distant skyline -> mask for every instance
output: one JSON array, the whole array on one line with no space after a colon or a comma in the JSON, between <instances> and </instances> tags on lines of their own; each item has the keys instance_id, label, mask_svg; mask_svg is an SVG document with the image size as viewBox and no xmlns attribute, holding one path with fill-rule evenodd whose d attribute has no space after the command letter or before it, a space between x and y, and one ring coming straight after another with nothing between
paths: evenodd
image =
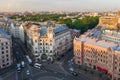
<instances>
[{"instance_id":1,"label":"distant skyline","mask_svg":"<svg viewBox=\"0 0 120 80\"><path fill-rule=\"evenodd\" d=\"M0 12L16 12L31 11L38 11L36 12L43 11L115 11L120 10L120 0L0 0Z\"/></svg>"}]
</instances>

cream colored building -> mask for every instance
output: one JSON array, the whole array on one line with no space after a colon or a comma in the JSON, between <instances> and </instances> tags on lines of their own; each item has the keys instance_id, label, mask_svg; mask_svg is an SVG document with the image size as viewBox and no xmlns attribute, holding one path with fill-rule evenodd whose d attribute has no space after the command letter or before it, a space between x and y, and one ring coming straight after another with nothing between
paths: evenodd
<instances>
[{"instance_id":1,"label":"cream colored building","mask_svg":"<svg viewBox=\"0 0 120 80\"><path fill-rule=\"evenodd\" d=\"M104 16L99 18L99 24L97 26L102 28L113 29L120 29L120 15L119 14L120 12L118 11L116 15L112 16Z\"/></svg>"},{"instance_id":2,"label":"cream colored building","mask_svg":"<svg viewBox=\"0 0 120 80\"><path fill-rule=\"evenodd\" d=\"M40 33L42 36L38 39L40 39L40 51L42 54L40 55L43 55L44 54L48 56L48 59L52 60L59 56L60 55L64 53L72 47L72 40L70 30L64 25L60 27L54 27L56 28L51 27L47 28L47 29L44 33L45 28L43 31L41 28Z\"/></svg>"},{"instance_id":3,"label":"cream colored building","mask_svg":"<svg viewBox=\"0 0 120 80\"><path fill-rule=\"evenodd\" d=\"M65 52L72 47L72 38L70 29L65 25L57 24L49 24L45 25L33 24L26 24L25 26L24 24L25 34L25 41L26 45L30 52L31 53L37 58L35 59L47 59L52 61L53 60L57 57Z\"/></svg>"},{"instance_id":4,"label":"cream colored building","mask_svg":"<svg viewBox=\"0 0 120 80\"><path fill-rule=\"evenodd\" d=\"M107 16L105 17L101 17L99 18L99 22L98 26L101 27L109 29L117 29L119 24L120 24L120 18L118 17L111 16Z\"/></svg>"},{"instance_id":5,"label":"cream colored building","mask_svg":"<svg viewBox=\"0 0 120 80\"><path fill-rule=\"evenodd\" d=\"M3 68L10 66L13 62L12 53L12 49L11 46L12 48L11 36L6 34L7 33L3 30L0 30L0 69Z\"/></svg>"}]
</instances>

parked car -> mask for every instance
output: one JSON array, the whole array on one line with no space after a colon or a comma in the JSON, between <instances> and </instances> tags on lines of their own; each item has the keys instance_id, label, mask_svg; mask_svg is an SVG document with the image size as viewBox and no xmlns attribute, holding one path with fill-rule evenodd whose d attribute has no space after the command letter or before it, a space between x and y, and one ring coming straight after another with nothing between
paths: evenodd
<instances>
[{"instance_id":1,"label":"parked car","mask_svg":"<svg viewBox=\"0 0 120 80\"><path fill-rule=\"evenodd\" d=\"M77 73L73 71L74 72L71 72L73 76L78 76L78 74Z\"/></svg>"},{"instance_id":2,"label":"parked car","mask_svg":"<svg viewBox=\"0 0 120 80\"><path fill-rule=\"evenodd\" d=\"M74 69L73 68L69 68L69 70L70 70L72 75L75 76L79 75L74 71Z\"/></svg>"},{"instance_id":3,"label":"parked car","mask_svg":"<svg viewBox=\"0 0 120 80\"><path fill-rule=\"evenodd\" d=\"M21 66L19 62L17 65L17 71L20 72L21 70Z\"/></svg>"},{"instance_id":4,"label":"parked car","mask_svg":"<svg viewBox=\"0 0 120 80\"><path fill-rule=\"evenodd\" d=\"M69 68L69 69L72 73L74 70L73 68Z\"/></svg>"}]
</instances>

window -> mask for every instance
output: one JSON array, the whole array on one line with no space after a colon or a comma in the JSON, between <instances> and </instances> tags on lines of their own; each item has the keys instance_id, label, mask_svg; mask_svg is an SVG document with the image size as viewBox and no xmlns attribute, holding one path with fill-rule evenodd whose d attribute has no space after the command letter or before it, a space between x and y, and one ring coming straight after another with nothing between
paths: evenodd
<instances>
[{"instance_id":1,"label":"window","mask_svg":"<svg viewBox=\"0 0 120 80\"><path fill-rule=\"evenodd\" d=\"M35 43L37 43L37 40L35 40Z\"/></svg>"},{"instance_id":2,"label":"window","mask_svg":"<svg viewBox=\"0 0 120 80\"><path fill-rule=\"evenodd\" d=\"M6 42L6 46L8 43L9 42Z\"/></svg>"},{"instance_id":3,"label":"window","mask_svg":"<svg viewBox=\"0 0 120 80\"><path fill-rule=\"evenodd\" d=\"M5 64L8 65L9 65L9 63Z\"/></svg>"},{"instance_id":4,"label":"window","mask_svg":"<svg viewBox=\"0 0 120 80\"><path fill-rule=\"evenodd\" d=\"M2 60L3 63L6 61Z\"/></svg>"},{"instance_id":5,"label":"window","mask_svg":"<svg viewBox=\"0 0 120 80\"><path fill-rule=\"evenodd\" d=\"M8 53L8 50L6 50L6 53Z\"/></svg>"},{"instance_id":6,"label":"window","mask_svg":"<svg viewBox=\"0 0 120 80\"><path fill-rule=\"evenodd\" d=\"M6 64L1 65L4 67L5 65Z\"/></svg>"},{"instance_id":7,"label":"window","mask_svg":"<svg viewBox=\"0 0 120 80\"><path fill-rule=\"evenodd\" d=\"M4 54L4 51L2 51L2 54Z\"/></svg>"},{"instance_id":8,"label":"window","mask_svg":"<svg viewBox=\"0 0 120 80\"><path fill-rule=\"evenodd\" d=\"M80 61L78 61L78 64L80 64Z\"/></svg>"},{"instance_id":9,"label":"window","mask_svg":"<svg viewBox=\"0 0 120 80\"><path fill-rule=\"evenodd\" d=\"M3 46L2 49L3 50L4 50Z\"/></svg>"},{"instance_id":10,"label":"window","mask_svg":"<svg viewBox=\"0 0 120 80\"><path fill-rule=\"evenodd\" d=\"M1 57L4 58L4 56Z\"/></svg>"},{"instance_id":11,"label":"window","mask_svg":"<svg viewBox=\"0 0 120 80\"><path fill-rule=\"evenodd\" d=\"M9 61L8 57L6 60Z\"/></svg>"},{"instance_id":12,"label":"window","mask_svg":"<svg viewBox=\"0 0 120 80\"><path fill-rule=\"evenodd\" d=\"M10 56L8 55L7 53L6 57Z\"/></svg>"},{"instance_id":13,"label":"window","mask_svg":"<svg viewBox=\"0 0 120 80\"><path fill-rule=\"evenodd\" d=\"M52 53L52 50L49 52Z\"/></svg>"},{"instance_id":14,"label":"window","mask_svg":"<svg viewBox=\"0 0 120 80\"><path fill-rule=\"evenodd\" d=\"M3 43L0 44L3 45Z\"/></svg>"},{"instance_id":15,"label":"window","mask_svg":"<svg viewBox=\"0 0 120 80\"><path fill-rule=\"evenodd\" d=\"M5 48L8 49L8 46Z\"/></svg>"},{"instance_id":16,"label":"window","mask_svg":"<svg viewBox=\"0 0 120 80\"><path fill-rule=\"evenodd\" d=\"M52 42L52 40L49 41Z\"/></svg>"},{"instance_id":17,"label":"window","mask_svg":"<svg viewBox=\"0 0 120 80\"><path fill-rule=\"evenodd\" d=\"M39 44L42 45L42 43Z\"/></svg>"}]
</instances>

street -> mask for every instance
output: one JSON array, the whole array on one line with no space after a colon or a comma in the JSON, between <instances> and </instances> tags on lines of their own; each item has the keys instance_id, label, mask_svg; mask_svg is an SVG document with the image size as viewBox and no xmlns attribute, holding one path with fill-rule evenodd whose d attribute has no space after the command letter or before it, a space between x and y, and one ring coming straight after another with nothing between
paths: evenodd
<instances>
[{"instance_id":1,"label":"street","mask_svg":"<svg viewBox=\"0 0 120 80\"><path fill-rule=\"evenodd\" d=\"M82 74L78 74L78 76L73 76L70 71L69 68L71 67L68 62L70 60L73 58L73 54L72 50L69 51L65 53L63 57L62 56L60 60L57 60L52 63L46 61L42 62L43 67L42 69L38 69L30 65L29 65L28 61L25 56L28 54L27 51L22 43L17 39L18 40L13 40L13 52L15 53L13 53L15 57L15 60L16 64L21 63L21 61L24 61L25 63L25 67L23 68L21 68L20 72L17 71L16 66L14 67L15 68L2 75L1 76L2 79L5 80L24 80L29 78L33 80L94 80ZM28 76L27 74L27 70L29 70L30 74Z\"/></svg>"}]
</instances>

